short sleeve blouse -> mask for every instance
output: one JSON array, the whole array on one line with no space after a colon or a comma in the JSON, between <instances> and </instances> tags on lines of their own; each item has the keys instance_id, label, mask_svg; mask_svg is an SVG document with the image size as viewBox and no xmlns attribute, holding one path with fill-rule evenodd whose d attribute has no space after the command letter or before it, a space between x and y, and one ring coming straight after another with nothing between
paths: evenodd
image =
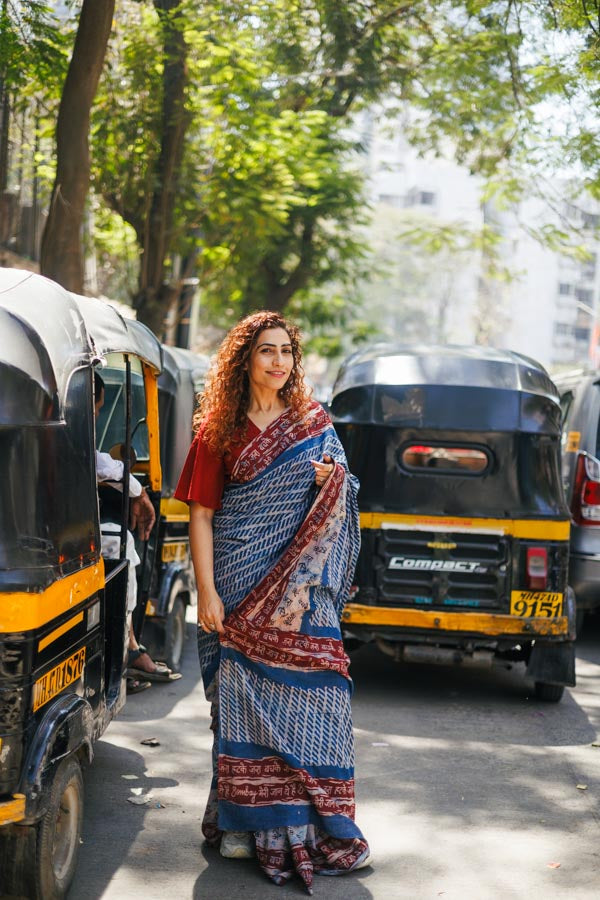
<instances>
[{"instance_id":1,"label":"short sleeve blouse","mask_svg":"<svg viewBox=\"0 0 600 900\"><path fill-rule=\"evenodd\" d=\"M201 426L190 447L174 494L175 498L188 503L197 502L203 506L215 510L220 509L225 484L229 481L234 466L247 443L260 433L260 429L248 418L248 425L242 440L233 440L230 449L221 457L213 451L204 440L204 427Z\"/></svg>"}]
</instances>

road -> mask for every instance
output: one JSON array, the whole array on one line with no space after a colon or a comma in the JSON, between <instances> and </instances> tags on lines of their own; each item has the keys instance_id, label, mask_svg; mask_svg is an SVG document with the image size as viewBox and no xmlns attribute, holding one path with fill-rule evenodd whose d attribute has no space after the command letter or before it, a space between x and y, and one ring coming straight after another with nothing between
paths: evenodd
<instances>
[{"instance_id":1,"label":"road","mask_svg":"<svg viewBox=\"0 0 600 900\"><path fill-rule=\"evenodd\" d=\"M399 665L368 647L353 655L354 711L357 751L357 821L371 844L374 866L343 878L316 878L315 897L330 900L510 900L518 898L594 898L600 895L600 745L600 660L600 622L591 622L578 645L577 688L567 692L559 705L535 703L520 665L509 671ZM133 696L97 746L95 762L86 773L86 814L78 871L68 900L188 900L277 900L305 896L299 880L279 889L265 879L254 861L225 860L201 843L200 822L210 777L210 742L208 707L200 687L191 626L182 680ZM127 798L152 793L148 805L132 805ZM160 746L148 747L140 742L155 737Z\"/></svg>"}]
</instances>

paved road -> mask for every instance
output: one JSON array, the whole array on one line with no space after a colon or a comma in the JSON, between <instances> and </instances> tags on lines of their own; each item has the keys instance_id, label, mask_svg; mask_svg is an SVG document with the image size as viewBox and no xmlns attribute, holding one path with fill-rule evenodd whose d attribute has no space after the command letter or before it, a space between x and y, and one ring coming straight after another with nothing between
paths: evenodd
<instances>
[{"instance_id":1,"label":"paved road","mask_svg":"<svg viewBox=\"0 0 600 900\"><path fill-rule=\"evenodd\" d=\"M342 879L317 878L314 897L330 900L486 900L590 898L600 897L600 747L593 747L600 733L600 621L588 626L578 649L578 685L557 706L533 702L521 668L487 671L399 665L367 647L354 656L358 823L371 843L375 865ZM210 776L210 740L207 705L199 685L192 637L188 642L184 678L171 685L160 685L132 698L97 746L96 761L86 774L86 817L78 871L69 900L189 900L284 900L305 895L298 881L279 889L265 879L252 861L227 861L201 844L200 821ZM141 790L154 796L148 806L135 806L127 800ZM153 749L139 743L152 736L161 744Z\"/></svg>"}]
</instances>

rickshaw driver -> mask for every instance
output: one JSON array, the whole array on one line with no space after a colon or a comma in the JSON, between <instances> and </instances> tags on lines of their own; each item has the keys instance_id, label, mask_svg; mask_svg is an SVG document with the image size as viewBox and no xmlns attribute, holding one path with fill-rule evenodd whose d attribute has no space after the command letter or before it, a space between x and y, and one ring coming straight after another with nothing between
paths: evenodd
<instances>
[{"instance_id":1,"label":"rickshaw driver","mask_svg":"<svg viewBox=\"0 0 600 900\"><path fill-rule=\"evenodd\" d=\"M148 540L156 519L155 510L147 494L139 480L130 474L129 478L130 514L130 529L127 533L126 554L129 564L127 595L128 647L128 668L127 693L136 693L151 687L150 681L170 681L182 677L164 665L154 662L145 649L138 643L133 629L132 614L137 604L137 588L136 567L141 563L131 531L137 528L139 538L143 541ZM114 459L107 453L95 449L97 483L122 491L123 462ZM110 520L118 517L109 515L106 521L101 515L101 553L108 558L118 558L120 547L120 525ZM95 415L96 421L104 402L104 383L99 373L94 370ZM137 675L149 680L141 680Z\"/></svg>"}]
</instances>

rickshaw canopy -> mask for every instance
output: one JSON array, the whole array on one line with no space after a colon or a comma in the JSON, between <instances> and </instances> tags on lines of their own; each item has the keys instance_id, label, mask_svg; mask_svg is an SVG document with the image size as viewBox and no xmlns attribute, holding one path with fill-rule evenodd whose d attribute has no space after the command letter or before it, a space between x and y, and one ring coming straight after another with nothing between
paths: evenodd
<instances>
[{"instance_id":1,"label":"rickshaw canopy","mask_svg":"<svg viewBox=\"0 0 600 900\"><path fill-rule=\"evenodd\" d=\"M191 438L191 429L196 395L202 390L210 362L207 356L199 355L185 349L163 345L163 371L159 379L159 400L161 424L161 457L163 465L164 490L168 493L173 492L186 457Z\"/></svg>"},{"instance_id":2,"label":"rickshaw canopy","mask_svg":"<svg viewBox=\"0 0 600 900\"><path fill-rule=\"evenodd\" d=\"M560 433L560 410L558 392L545 369L538 363L516 352L479 347L421 345L409 346L381 343L353 354L343 363L333 388L331 405L334 421L420 428L430 425L438 429L510 431L556 434Z\"/></svg>"},{"instance_id":3,"label":"rickshaw canopy","mask_svg":"<svg viewBox=\"0 0 600 900\"><path fill-rule=\"evenodd\" d=\"M103 356L111 352L129 353L139 358L158 372L162 371L162 352L160 342L148 327L136 320L123 318L119 312L107 303L98 299L71 294L82 317L93 344L98 354Z\"/></svg>"},{"instance_id":4,"label":"rickshaw canopy","mask_svg":"<svg viewBox=\"0 0 600 900\"><path fill-rule=\"evenodd\" d=\"M29 425L62 420L64 413L64 405L70 377L74 371L92 362L96 356L95 348L88 334L79 307L72 297L52 281L29 271L0 268L0 380L2 387L0 410L0 426Z\"/></svg>"}]
</instances>

